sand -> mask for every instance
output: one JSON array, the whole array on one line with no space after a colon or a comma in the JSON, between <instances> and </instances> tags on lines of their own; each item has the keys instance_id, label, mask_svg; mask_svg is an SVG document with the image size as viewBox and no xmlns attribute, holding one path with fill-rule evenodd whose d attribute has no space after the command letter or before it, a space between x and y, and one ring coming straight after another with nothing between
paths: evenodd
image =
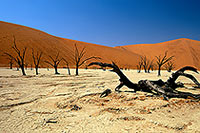
<instances>
[{"instance_id":1,"label":"sand","mask_svg":"<svg viewBox=\"0 0 200 133\"><path fill-rule=\"evenodd\" d=\"M86 52L85 57L96 56L101 58L101 62L111 63L113 60L119 67L136 69L136 66L140 60L140 56L146 55L148 59L153 60L156 67L156 61L155 56L164 55L165 51L168 51L168 56L174 56L173 61L175 65L175 69L179 69L181 67L188 65L193 66L200 70L200 41L193 40L184 38L153 44L143 44L129 45L123 44L123 46L115 47L109 47L80 41L62 38L54 36L36 29L20 25L0 21L0 54L4 54L1 51L10 53L14 56L15 54L11 47L13 46L13 34L16 39L16 44L18 48L22 51L24 47L27 47L27 51L25 59L26 64L30 67L33 62L32 55L31 53L33 48L36 54L37 51L42 51L43 53L41 67L50 67L43 61L50 60L49 57L50 54L54 59L59 51L60 58L65 58L69 62L70 68L75 66L73 59L75 49L74 44L76 43L80 52L83 47L86 47ZM9 67L9 61L6 56L0 56L0 67ZM59 63L59 67L66 67L66 63L63 61ZM85 64L81 67L85 68ZM90 62L86 62L87 65ZM13 65L17 66L15 63Z\"/></svg>"},{"instance_id":2,"label":"sand","mask_svg":"<svg viewBox=\"0 0 200 133\"><path fill-rule=\"evenodd\" d=\"M190 99L180 99L174 98L167 101L161 99L163 98L153 96L150 94L142 92L133 93L130 89L123 87L121 93L114 92L114 88L119 84L118 77L116 74L109 71L95 70L88 70L80 69L80 76L67 75L67 69L59 69L60 75L54 75L54 70L41 69L39 70L40 74L37 76L33 75L35 71L27 70L27 76L21 76L20 71L6 69L1 67L0 72L0 133L25 132L54 132L58 133L79 132L95 132L99 133L104 132L184 132L200 132L200 102L193 101ZM161 78L165 80L172 74L170 73L162 71L162 76L157 78L157 72L155 71L148 74L144 73L138 73L134 70L122 71L134 82L144 79L148 79L155 80ZM198 88L194 89L190 86L194 85L191 81L182 77L179 79L190 89L181 88L182 91L187 91L200 94L200 89ZM100 93L109 88L113 92L108 96L104 98L99 98ZM200 79L200 74L191 73L198 79ZM72 74L74 74L74 70L72 70Z\"/></svg>"},{"instance_id":3,"label":"sand","mask_svg":"<svg viewBox=\"0 0 200 133\"><path fill-rule=\"evenodd\" d=\"M181 39L172 40L164 42L152 44L144 44L128 45L116 47L116 48L121 49L125 51L128 51L133 52L137 54L144 55L142 56L146 55L148 59L152 60L153 58L155 61L155 56L163 55L162 56L163 58L165 51L168 51L168 57L170 56L174 56L173 61L175 65L175 68L178 69L184 66L188 65L193 66L199 69L200 71L200 62L199 64L200 58L200 41L193 40L185 38L179 38Z\"/></svg>"},{"instance_id":4,"label":"sand","mask_svg":"<svg viewBox=\"0 0 200 133\"><path fill-rule=\"evenodd\" d=\"M81 59L83 60L89 57L94 56L100 57L102 62L109 62L113 61L117 63L120 67L132 68L136 68L136 62L138 58L139 60L139 55L134 53L111 47L84 42L68 39L57 37L35 29L20 25L18 25L1 21L0 22L0 54L4 54L1 52L7 52L13 55L13 56L17 55L15 54L12 48L13 44L13 36L15 36L17 48L22 51L24 47L27 47L27 53L26 51L25 62L28 63L29 68L33 63L32 54L32 50L33 48L35 52L35 56L37 51L42 51L43 52L42 61L40 65L40 66L45 67L49 67L44 61L49 60L47 61L51 61L51 59L49 59L49 55L53 57L54 58L56 58L58 51L59 53L59 57L61 58L65 58L69 63L71 67L75 66L73 59L74 59L75 44L75 42L80 52L85 46L85 54L83 58ZM9 66L9 61L6 56L0 56L0 67ZM66 63L62 60L59 65L59 67L66 67ZM85 64L81 67L85 68ZM17 66L16 65L15 62L13 65ZM95 61L97 60L92 60Z\"/></svg>"}]
</instances>

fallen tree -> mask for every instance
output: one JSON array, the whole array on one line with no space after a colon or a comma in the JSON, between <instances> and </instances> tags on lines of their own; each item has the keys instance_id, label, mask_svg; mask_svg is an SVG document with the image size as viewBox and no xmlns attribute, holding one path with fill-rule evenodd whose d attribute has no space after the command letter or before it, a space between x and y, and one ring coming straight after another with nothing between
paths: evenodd
<instances>
[{"instance_id":1,"label":"fallen tree","mask_svg":"<svg viewBox=\"0 0 200 133\"><path fill-rule=\"evenodd\" d=\"M129 88L134 90L134 92L141 91L151 93L155 95L158 95L163 96L164 99L167 100L170 98L189 98L200 99L200 94L194 94L187 92L182 92L177 90L177 88L182 87L184 87L184 84L180 82L175 82L178 78L178 77L182 76L186 77L190 79L197 85L196 87L200 88L200 84L196 78L193 75L185 73L183 73L187 70L194 71L192 72L198 73L197 69L193 67L189 66L184 67L173 73L171 77L165 82L164 81L160 79L160 80L153 81L149 80L141 80L137 83L134 83L129 80L123 73L119 68L113 61L112 64L111 64L99 62L92 62L87 66L98 65L102 67L109 67L113 69L111 71L115 72L120 77L119 82L120 80L120 84L114 90L120 92L120 88L124 86L126 86ZM101 97L106 96L111 92L107 90L102 93Z\"/></svg>"}]
</instances>

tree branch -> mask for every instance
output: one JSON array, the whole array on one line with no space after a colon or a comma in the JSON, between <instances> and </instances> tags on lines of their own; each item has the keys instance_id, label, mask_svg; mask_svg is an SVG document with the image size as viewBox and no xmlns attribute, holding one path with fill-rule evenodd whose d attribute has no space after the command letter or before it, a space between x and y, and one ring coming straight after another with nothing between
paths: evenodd
<instances>
[{"instance_id":1,"label":"tree branch","mask_svg":"<svg viewBox=\"0 0 200 133\"><path fill-rule=\"evenodd\" d=\"M93 59L102 59L99 57L92 56L92 57L87 58L80 63L79 66L83 65L86 61Z\"/></svg>"}]
</instances>

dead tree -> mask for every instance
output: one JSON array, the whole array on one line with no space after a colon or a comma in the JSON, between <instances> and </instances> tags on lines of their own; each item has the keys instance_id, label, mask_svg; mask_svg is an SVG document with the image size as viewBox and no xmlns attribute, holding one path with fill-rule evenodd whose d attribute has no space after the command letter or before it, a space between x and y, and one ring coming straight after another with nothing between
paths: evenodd
<instances>
[{"instance_id":1,"label":"dead tree","mask_svg":"<svg viewBox=\"0 0 200 133\"><path fill-rule=\"evenodd\" d=\"M149 64L149 61L146 56L141 56L142 65L144 69L145 73L147 73L147 69Z\"/></svg>"},{"instance_id":2,"label":"dead tree","mask_svg":"<svg viewBox=\"0 0 200 133\"><path fill-rule=\"evenodd\" d=\"M151 60L150 62L149 58L148 60L146 56L141 56L140 59L139 65L137 66L139 69L139 73L141 69L143 66L143 68L145 72L146 73L150 73L150 70L153 69L153 61L155 60Z\"/></svg>"},{"instance_id":3,"label":"dead tree","mask_svg":"<svg viewBox=\"0 0 200 133\"><path fill-rule=\"evenodd\" d=\"M161 68L162 66L169 61L172 60L172 59L174 56L167 57L167 51L166 51L164 56L162 58L161 55L157 56L156 57L156 62L158 66L158 76L161 76L161 72L160 74Z\"/></svg>"},{"instance_id":4,"label":"dead tree","mask_svg":"<svg viewBox=\"0 0 200 133\"><path fill-rule=\"evenodd\" d=\"M129 88L134 90L134 92L139 91L141 91L151 93L155 95L159 95L163 97L164 97L165 100L168 100L170 98L189 98L200 99L200 94L194 94L187 92L183 92L176 90L178 87L182 87L185 85L182 83L176 83L177 78L181 76L184 76L190 79L200 88L200 84L195 77L189 74L183 73L187 70L189 70L198 73L197 69L194 68L189 66L184 67L175 72L166 82L162 81L161 79L156 81L145 80L141 80L137 83L134 83L129 80L123 73L119 68L114 62L112 64L97 62L93 62L88 65L88 66L97 65L105 67L109 67L113 69L110 71L116 72L119 77L120 84L114 90L120 92L120 88L124 86L126 86ZM105 91L106 95L108 91ZM100 95L103 96L104 94Z\"/></svg>"},{"instance_id":5,"label":"dead tree","mask_svg":"<svg viewBox=\"0 0 200 133\"><path fill-rule=\"evenodd\" d=\"M153 64L154 60L150 60L152 61L148 61L150 62L148 66L147 72L150 73L150 70L154 71L153 70Z\"/></svg>"},{"instance_id":6,"label":"dead tree","mask_svg":"<svg viewBox=\"0 0 200 133\"><path fill-rule=\"evenodd\" d=\"M139 61L137 67L138 73L140 73L142 68L142 63L143 62Z\"/></svg>"},{"instance_id":7,"label":"dead tree","mask_svg":"<svg viewBox=\"0 0 200 133\"><path fill-rule=\"evenodd\" d=\"M28 47L24 47L22 51L20 51L17 47L15 39L15 36L14 38L14 46L13 44L12 48L17 55L15 56L7 52L4 52L4 54L8 56L14 60L18 65L21 69L23 75L26 75L24 67L25 67L25 56L27 48Z\"/></svg>"},{"instance_id":8,"label":"dead tree","mask_svg":"<svg viewBox=\"0 0 200 133\"><path fill-rule=\"evenodd\" d=\"M11 57L8 58L9 62L10 69L12 69L13 63L13 58L9 58Z\"/></svg>"},{"instance_id":9,"label":"dead tree","mask_svg":"<svg viewBox=\"0 0 200 133\"><path fill-rule=\"evenodd\" d=\"M63 59L67 66L68 71L68 75L72 75L71 74L69 66L69 62L65 59L63 57Z\"/></svg>"},{"instance_id":10,"label":"dead tree","mask_svg":"<svg viewBox=\"0 0 200 133\"><path fill-rule=\"evenodd\" d=\"M82 48L80 52L79 51L76 44L75 43L75 48L74 57L73 55L76 69L76 75L78 75L78 71L79 67L83 65L86 61L93 59L101 59L101 58L93 56L85 58L84 57L85 53L86 55L85 47Z\"/></svg>"},{"instance_id":11,"label":"dead tree","mask_svg":"<svg viewBox=\"0 0 200 133\"><path fill-rule=\"evenodd\" d=\"M29 69L33 70L32 66L32 62L30 66L31 68Z\"/></svg>"},{"instance_id":12,"label":"dead tree","mask_svg":"<svg viewBox=\"0 0 200 133\"><path fill-rule=\"evenodd\" d=\"M52 68L53 66L55 70L55 74L60 74L57 69L59 64L63 58L60 58L59 60L59 51L54 59L53 57L49 55L49 59L50 58L52 62L46 61L44 62L52 66Z\"/></svg>"},{"instance_id":13,"label":"dead tree","mask_svg":"<svg viewBox=\"0 0 200 133\"><path fill-rule=\"evenodd\" d=\"M175 67L173 62L171 61L170 61L165 65L165 69L169 72L171 72L171 69L172 71Z\"/></svg>"},{"instance_id":14,"label":"dead tree","mask_svg":"<svg viewBox=\"0 0 200 133\"><path fill-rule=\"evenodd\" d=\"M16 64L17 69L15 70L19 71L19 66L20 65Z\"/></svg>"},{"instance_id":15,"label":"dead tree","mask_svg":"<svg viewBox=\"0 0 200 133\"><path fill-rule=\"evenodd\" d=\"M136 65L138 72L139 73L140 73L143 65L143 63L141 59L138 63L137 67Z\"/></svg>"},{"instance_id":16,"label":"dead tree","mask_svg":"<svg viewBox=\"0 0 200 133\"><path fill-rule=\"evenodd\" d=\"M35 56L34 49L32 49L32 55L34 66L35 66L36 74L37 76L39 74L38 71L41 58L43 54L43 52L39 52L37 51ZM31 70L32 68L32 63L31 65Z\"/></svg>"}]
</instances>

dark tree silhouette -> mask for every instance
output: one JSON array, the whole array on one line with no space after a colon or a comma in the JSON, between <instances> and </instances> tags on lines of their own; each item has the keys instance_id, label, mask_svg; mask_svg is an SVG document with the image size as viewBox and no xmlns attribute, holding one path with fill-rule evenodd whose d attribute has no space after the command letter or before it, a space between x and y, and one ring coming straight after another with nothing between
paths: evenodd
<instances>
[{"instance_id":1,"label":"dark tree silhouette","mask_svg":"<svg viewBox=\"0 0 200 133\"><path fill-rule=\"evenodd\" d=\"M20 65L16 64L17 71L19 71L19 66Z\"/></svg>"},{"instance_id":2,"label":"dark tree silhouette","mask_svg":"<svg viewBox=\"0 0 200 133\"><path fill-rule=\"evenodd\" d=\"M84 57L85 53L86 55L85 47L82 48L80 52L79 51L76 44L75 43L75 48L74 57L73 55L76 69L76 75L78 75L78 71L79 67L83 65L86 61L93 59L100 59L102 58L93 56L85 58Z\"/></svg>"},{"instance_id":3,"label":"dark tree silhouette","mask_svg":"<svg viewBox=\"0 0 200 133\"><path fill-rule=\"evenodd\" d=\"M151 93L155 95L159 95L163 97L164 97L165 100L168 100L170 98L175 98L173 97L180 98L187 98L200 99L200 94L194 94L187 92L183 92L176 90L179 87L183 87L184 85L183 83L177 82L178 83L175 82L179 76L183 76L190 79L196 84L198 88L200 87L200 83L198 81L194 76L190 74L184 73L184 71L188 70L198 73L197 69L193 67L187 66L180 69L174 73L172 75L169 79L165 82L160 79L160 80L153 81L147 80L141 80L137 83L134 83L129 80L123 73L119 68L114 62L111 64L99 62L93 62L88 65L88 66L97 65L105 67L109 67L113 69L111 71L116 73L119 77L120 84L115 88L115 91L121 92L120 89L121 87L126 86L130 89L132 89L135 91L133 92L140 91ZM111 90L107 90L103 92L100 97L104 97L104 95L109 95L107 94L111 93Z\"/></svg>"},{"instance_id":4,"label":"dark tree silhouette","mask_svg":"<svg viewBox=\"0 0 200 133\"><path fill-rule=\"evenodd\" d=\"M148 61L151 63L149 63L147 72L150 73L150 70L154 71L153 70L153 64L154 60Z\"/></svg>"},{"instance_id":5,"label":"dark tree silhouette","mask_svg":"<svg viewBox=\"0 0 200 133\"><path fill-rule=\"evenodd\" d=\"M9 54L11 53L5 52L3 53L8 56L14 60L18 65L21 69L23 75L26 75L24 67L25 65L25 56L27 48L28 47L24 47L22 51L20 51L17 47L15 39L15 37L13 37L14 39L14 46L13 44L12 48L17 55L16 56Z\"/></svg>"},{"instance_id":6,"label":"dark tree silhouette","mask_svg":"<svg viewBox=\"0 0 200 133\"><path fill-rule=\"evenodd\" d=\"M32 66L32 62L30 66L31 68L31 70L33 70Z\"/></svg>"},{"instance_id":7,"label":"dark tree silhouette","mask_svg":"<svg viewBox=\"0 0 200 133\"><path fill-rule=\"evenodd\" d=\"M63 59L67 66L68 71L68 75L72 75L71 74L69 66L69 62L65 59L63 57Z\"/></svg>"},{"instance_id":8,"label":"dark tree silhouette","mask_svg":"<svg viewBox=\"0 0 200 133\"><path fill-rule=\"evenodd\" d=\"M141 59L143 63L142 64L143 68L145 72L146 73L147 73L147 69L149 64L149 61L146 56L141 56Z\"/></svg>"},{"instance_id":9,"label":"dark tree silhouette","mask_svg":"<svg viewBox=\"0 0 200 133\"><path fill-rule=\"evenodd\" d=\"M140 57L140 62L139 60L137 67L136 65L138 72L139 73L140 73L143 65L142 57Z\"/></svg>"},{"instance_id":10,"label":"dark tree silhouette","mask_svg":"<svg viewBox=\"0 0 200 133\"><path fill-rule=\"evenodd\" d=\"M140 60L137 66L138 70L139 69L138 73L139 71L140 73L142 66L145 72L146 73L150 73L150 70L154 69L153 68L153 61L155 60L150 60L146 58L148 57L144 56L140 56Z\"/></svg>"},{"instance_id":11,"label":"dark tree silhouette","mask_svg":"<svg viewBox=\"0 0 200 133\"><path fill-rule=\"evenodd\" d=\"M167 51L166 51L164 56L162 58L161 55L157 56L156 57L156 62L158 66L158 76L161 76L161 72L160 74L161 70L161 67L166 63L171 60L172 60L172 59L174 56L167 57Z\"/></svg>"},{"instance_id":12,"label":"dark tree silhouette","mask_svg":"<svg viewBox=\"0 0 200 133\"><path fill-rule=\"evenodd\" d=\"M142 61L139 61L137 67L136 65L138 72L139 73L140 73L142 68Z\"/></svg>"},{"instance_id":13,"label":"dark tree silhouette","mask_svg":"<svg viewBox=\"0 0 200 133\"><path fill-rule=\"evenodd\" d=\"M169 72L171 72L171 69L172 71L175 67L173 62L171 61L170 61L165 65L165 69Z\"/></svg>"},{"instance_id":14,"label":"dark tree silhouette","mask_svg":"<svg viewBox=\"0 0 200 133\"><path fill-rule=\"evenodd\" d=\"M35 56L34 49L32 49L32 55L34 66L35 66L36 74L37 76L39 74L38 71L41 58L43 54L43 52L39 52L37 51ZM32 64L31 67L32 69Z\"/></svg>"},{"instance_id":15,"label":"dark tree silhouette","mask_svg":"<svg viewBox=\"0 0 200 133\"><path fill-rule=\"evenodd\" d=\"M46 61L45 62L52 66L52 68L53 66L55 70L55 74L60 74L57 69L59 64L63 58L60 58L59 60L59 51L54 59L53 57L49 55L49 57L52 62Z\"/></svg>"},{"instance_id":16,"label":"dark tree silhouette","mask_svg":"<svg viewBox=\"0 0 200 133\"><path fill-rule=\"evenodd\" d=\"M13 66L13 58L9 58L11 57L7 58L9 60L9 64L11 70Z\"/></svg>"}]
</instances>

